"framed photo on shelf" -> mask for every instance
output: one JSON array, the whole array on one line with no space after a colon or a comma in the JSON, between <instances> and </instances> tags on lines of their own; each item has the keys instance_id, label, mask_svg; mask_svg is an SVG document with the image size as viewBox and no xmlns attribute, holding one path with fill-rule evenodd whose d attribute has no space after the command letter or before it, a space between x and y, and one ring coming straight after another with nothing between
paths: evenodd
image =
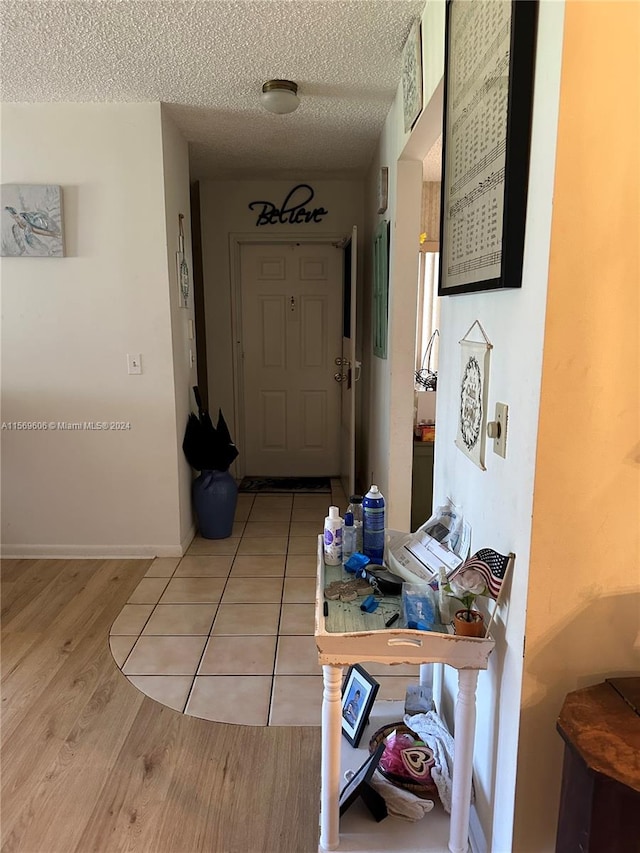
<instances>
[{"instance_id":1,"label":"framed photo on shelf","mask_svg":"<svg viewBox=\"0 0 640 853\"><path fill-rule=\"evenodd\" d=\"M384 797L369 784L374 772L386 747L384 740L377 747L374 753L370 754L364 763L355 772L339 794L339 812L342 816L358 797L362 797L363 801L377 822L387 817L388 813Z\"/></svg>"},{"instance_id":2,"label":"framed photo on shelf","mask_svg":"<svg viewBox=\"0 0 640 853\"><path fill-rule=\"evenodd\" d=\"M438 294L447 295L475 291L521 287L527 200L538 0L514 0L492 3L467 0L447 0L445 38L444 111L441 199L441 243Z\"/></svg>"},{"instance_id":3,"label":"framed photo on shelf","mask_svg":"<svg viewBox=\"0 0 640 853\"><path fill-rule=\"evenodd\" d=\"M364 729L368 721L369 715L380 685L360 666L356 664L349 668L343 685L342 696L342 733L353 747L357 747L359 743Z\"/></svg>"}]
</instances>

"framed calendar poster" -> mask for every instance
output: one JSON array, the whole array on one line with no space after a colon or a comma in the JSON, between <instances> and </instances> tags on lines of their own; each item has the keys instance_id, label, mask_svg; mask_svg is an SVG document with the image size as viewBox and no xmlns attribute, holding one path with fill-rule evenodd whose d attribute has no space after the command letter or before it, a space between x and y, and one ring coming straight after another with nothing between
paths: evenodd
<instances>
[{"instance_id":1,"label":"framed calendar poster","mask_svg":"<svg viewBox=\"0 0 640 853\"><path fill-rule=\"evenodd\" d=\"M446 10L443 147L443 172L441 188L441 242L438 293L444 295L521 286L527 198L538 0L448 0Z\"/></svg>"}]
</instances>

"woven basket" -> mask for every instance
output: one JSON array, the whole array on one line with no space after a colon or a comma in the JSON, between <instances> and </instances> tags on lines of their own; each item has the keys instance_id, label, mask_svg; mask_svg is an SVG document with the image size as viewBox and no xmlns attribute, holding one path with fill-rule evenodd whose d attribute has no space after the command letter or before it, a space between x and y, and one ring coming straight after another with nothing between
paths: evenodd
<instances>
[{"instance_id":1,"label":"woven basket","mask_svg":"<svg viewBox=\"0 0 640 853\"><path fill-rule=\"evenodd\" d=\"M377 769L386 779L398 787L408 791L423 799L438 799L437 788L431 777L430 772L424 781L419 782L407 772L407 775L401 775L386 771L378 764ZM402 722L396 722L384 726L377 730L370 739L369 751L372 755L378 746L382 742L395 730L397 734L408 734L419 741L420 737ZM432 759L431 766L436 762Z\"/></svg>"}]
</instances>

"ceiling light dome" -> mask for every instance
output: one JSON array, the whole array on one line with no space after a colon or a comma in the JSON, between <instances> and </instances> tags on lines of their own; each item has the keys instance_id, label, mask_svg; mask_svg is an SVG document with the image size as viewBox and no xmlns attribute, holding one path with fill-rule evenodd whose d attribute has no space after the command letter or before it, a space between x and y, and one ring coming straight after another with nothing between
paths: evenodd
<instances>
[{"instance_id":1,"label":"ceiling light dome","mask_svg":"<svg viewBox=\"0 0 640 853\"><path fill-rule=\"evenodd\" d=\"M268 81L263 84L260 100L263 107L273 113L280 114L284 114L292 112L299 106L300 101L297 95L298 88L296 83L288 80L275 79Z\"/></svg>"}]
</instances>

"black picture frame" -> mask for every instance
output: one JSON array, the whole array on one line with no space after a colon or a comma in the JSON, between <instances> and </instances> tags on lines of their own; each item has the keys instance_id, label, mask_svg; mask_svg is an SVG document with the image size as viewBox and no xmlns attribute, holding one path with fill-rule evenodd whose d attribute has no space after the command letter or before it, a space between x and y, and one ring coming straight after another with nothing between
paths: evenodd
<instances>
[{"instance_id":1,"label":"black picture frame","mask_svg":"<svg viewBox=\"0 0 640 853\"><path fill-rule=\"evenodd\" d=\"M371 786L370 781L377 767L386 746L384 741L379 744L374 752L368 756L364 763L358 769L340 792L339 799L339 812L341 817L359 796L363 801L377 822L383 820L388 814L385 798Z\"/></svg>"},{"instance_id":2,"label":"black picture frame","mask_svg":"<svg viewBox=\"0 0 640 853\"><path fill-rule=\"evenodd\" d=\"M342 689L342 733L353 747L357 747L360 741L364 729L368 721L369 715L380 685L360 665L356 664L349 667Z\"/></svg>"},{"instance_id":3,"label":"black picture frame","mask_svg":"<svg viewBox=\"0 0 640 853\"><path fill-rule=\"evenodd\" d=\"M509 3L462 0L446 0L445 55L440 251L438 290L440 296L479 291L521 287L529 174L530 147L538 6L538 0L513 0Z\"/></svg>"}]
</instances>

